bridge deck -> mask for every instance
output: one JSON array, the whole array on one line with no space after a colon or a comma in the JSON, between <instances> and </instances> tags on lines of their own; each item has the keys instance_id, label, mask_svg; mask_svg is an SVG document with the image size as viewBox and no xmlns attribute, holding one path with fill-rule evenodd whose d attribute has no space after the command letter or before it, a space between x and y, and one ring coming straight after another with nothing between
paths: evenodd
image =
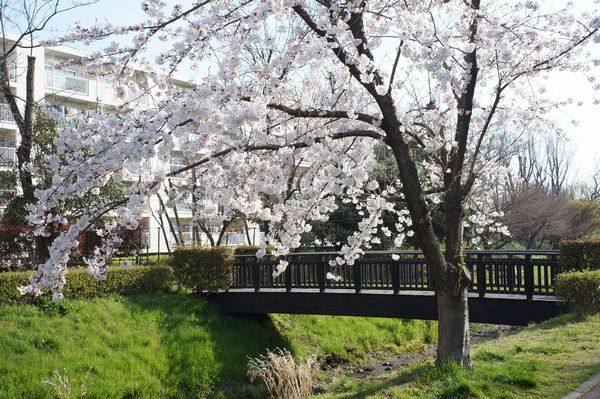
<instances>
[{"instance_id":1,"label":"bridge deck","mask_svg":"<svg viewBox=\"0 0 600 399\"><path fill-rule=\"evenodd\" d=\"M293 288L288 291L284 288L261 288L259 293L308 293L331 294L356 294L354 289L325 289L321 292L318 288ZM384 289L379 290L375 289L362 290L358 295L406 295L435 296L434 291L426 290L401 290L396 294L393 291ZM514 300L527 300L526 294L510 294L488 293L485 298L507 299ZM532 300L539 301L557 301L556 296L552 295L533 295ZM257 293L253 288L233 288L223 293ZM468 294L469 298L475 298L480 296L476 293L470 292Z\"/></svg>"},{"instance_id":2,"label":"bridge deck","mask_svg":"<svg viewBox=\"0 0 600 399\"><path fill-rule=\"evenodd\" d=\"M294 289L290 290L271 288L262 288L257 292L251 289L234 289L210 296L209 299L221 312L233 314L251 314L274 313L309 314L358 316L437 320L437 307L435 294L430 291L402 291L396 294L389 290L366 290L356 294L354 290L333 289L322 292L314 289ZM470 321L474 322L499 324L526 325L532 322L539 322L555 316L564 311L553 296L536 295L531 299L526 299L526 295L512 294L489 294L482 298L472 292L469 296Z\"/></svg>"}]
</instances>

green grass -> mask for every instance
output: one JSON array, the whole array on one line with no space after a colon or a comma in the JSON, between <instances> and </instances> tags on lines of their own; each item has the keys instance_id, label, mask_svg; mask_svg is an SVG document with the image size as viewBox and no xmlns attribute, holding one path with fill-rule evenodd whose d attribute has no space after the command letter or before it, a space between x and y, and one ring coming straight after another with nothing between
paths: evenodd
<instances>
[{"instance_id":1,"label":"green grass","mask_svg":"<svg viewBox=\"0 0 600 399\"><path fill-rule=\"evenodd\" d=\"M427 344L434 342L437 336L437 324L429 321L413 320L400 320L377 318L301 315L272 315L271 317L278 330L282 332L289 341L292 351L301 358L311 353L332 354L349 362L365 361L378 354L390 357L394 354L406 353L421 350Z\"/></svg>"},{"instance_id":2,"label":"green grass","mask_svg":"<svg viewBox=\"0 0 600 399\"><path fill-rule=\"evenodd\" d=\"M0 307L0 398L55 398L52 387L44 383L56 370L68 377L73 388L73 397L79 397L81 382L85 384L88 398L116 398L239 397L248 393L244 383L248 356L253 357L277 347L286 347L300 358L313 354L320 356L333 353L350 361L364 360L382 353L399 353L420 348L426 343L435 340L435 322L342 317L277 315L261 317L237 317L220 315L205 301L178 294L158 294L126 297L115 296L91 300L67 300L58 304L9 306Z\"/></svg>"},{"instance_id":3,"label":"green grass","mask_svg":"<svg viewBox=\"0 0 600 399\"><path fill-rule=\"evenodd\" d=\"M391 398L398 399L421 398L458 399L483 398L533 398L546 399L561 398L600 369L600 315L582 318L571 315L566 315L537 326L531 326L517 333L478 345L473 350L474 369L469 371L452 364L437 367L431 364L418 364L384 378L371 380L358 380L343 376L331 384L331 391L322 398Z\"/></svg>"}]
</instances>

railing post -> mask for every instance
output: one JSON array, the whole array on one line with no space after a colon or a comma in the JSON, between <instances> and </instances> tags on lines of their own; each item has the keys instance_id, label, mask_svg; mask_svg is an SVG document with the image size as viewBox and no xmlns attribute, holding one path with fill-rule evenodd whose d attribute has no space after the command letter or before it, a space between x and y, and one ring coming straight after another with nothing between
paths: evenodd
<instances>
[{"instance_id":1,"label":"railing post","mask_svg":"<svg viewBox=\"0 0 600 399\"><path fill-rule=\"evenodd\" d=\"M160 227L158 227L157 230L157 263L161 264L160 263L160 231Z\"/></svg>"},{"instance_id":2,"label":"railing post","mask_svg":"<svg viewBox=\"0 0 600 399\"><path fill-rule=\"evenodd\" d=\"M293 263L289 263L284 273L286 292L290 292L292 287L292 267Z\"/></svg>"},{"instance_id":3,"label":"railing post","mask_svg":"<svg viewBox=\"0 0 600 399\"><path fill-rule=\"evenodd\" d=\"M326 276L325 265L326 267L324 256L321 256L317 263L317 277L319 289L319 292L324 292L326 284Z\"/></svg>"},{"instance_id":4,"label":"railing post","mask_svg":"<svg viewBox=\"0 0 600 399\"><path fill-rule=\"evenodd\" d=\"M260 265L259 263L259 259L255 257L254 260L252 267L252 278L254 287L254 291L257 292L260 290L260 274L259 269Z\"/></svg>"},{"instance_id":5,"label":"railing post","mask_svg":"<svg viewBox=\"0 0 600 399\"><path fill-rule=\"evenodd\" d=\"M531 254L525 254L525 271L524 269L525 276L525 293L528 300L530 300L533 298L534 284L534 273L533 266L531 262Z\"/></svg>"},{"instance_id":6,"label":"railing post","mask_svg":"<svg viewBox=\"0 0 600 399\"><path fill-rule=\"evenodd\" d=\"M487 284L485 265L483 259L483 254L479 253L477 255L476 269L477 267L477 290L480 298L484 298L486 291L486 282Z\"/></svg>"},{"instance_id":7,"label":"railing post","mask_svg":"<svg viewBox=\"0 0 600 399\"><path fill-rule=\"evenodd\" d=\"M360 293L362 284L361 277L361 271L360 262L355 262L353 266L353 272L355 291L356 293Z\"/></svg>"},{"instance_id":8,"label":"railing post","mask_svg":"<svg viewBox=\"0 0 600 399\"><path fill-rule=\"evenodd\" d=\"M550 254L548 261L550 262L551 273L550 274L550 282L551 286L554 286L555 276L559 273L560 267L559 261L556 254Z\"/></svg>"},{"instance_id":9,"label":"railing post","mask_svg":"<svg viewBox=\"0 0 600 399\"><path fill-rule=\"evenodd\" d=\"M398 294L400 290L400 271L399 269L401 265L401 262L392 260L391 268L392 284L394 294Z\"/></svg>"}]
</instances>

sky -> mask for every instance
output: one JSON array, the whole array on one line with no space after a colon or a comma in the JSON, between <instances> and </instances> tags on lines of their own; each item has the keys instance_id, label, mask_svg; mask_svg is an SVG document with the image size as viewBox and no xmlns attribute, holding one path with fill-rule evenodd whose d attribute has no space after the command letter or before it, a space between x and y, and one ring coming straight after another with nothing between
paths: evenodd
<instances>
[{"instance_id":1,"label":"sky","mask_svg":"<svg viewBox=\"0 0 600 399\"><path fill-rule=\"evenodd\" d=\"M574 163L571 169L571 179L575 181L584 182L591 177L597 163L600 165L600 105L593 105L593 90L591 84L583 75L563 72L555 72L548 86L548 93L552 98L562 99L566 97L572 97L579 101L583 101L583 106L569 106L556 113L554 117L565 130L572 144L574 151ZM134 23L145 17L140 5L140 0L100 0L96 3L61 15L53 19L43 36L60 36L68 31L75 21L80 21L85 25L91 25L108 21L116 25L125 25ZM587 0L575 3L577 8L591 7L592 2ZM75 47L81 51L92 50L80 45ZM164 0L168 4L174 4L174 0ZM578 125L573 125L572 120L577 120ZM184 5L192 1L183 0ZM189 78L196 78L190 74ZM596 78L600 82L600 75ZM183 73L191 74L191 71Z\"/></svg>"}]
</instances>

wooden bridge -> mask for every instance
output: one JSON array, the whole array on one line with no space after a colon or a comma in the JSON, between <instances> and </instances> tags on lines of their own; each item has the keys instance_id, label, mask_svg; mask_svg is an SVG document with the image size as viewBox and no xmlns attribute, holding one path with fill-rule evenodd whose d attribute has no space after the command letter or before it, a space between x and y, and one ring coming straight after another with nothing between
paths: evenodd
<instances>
[{"instance_id":1,"label":"wooden bridge","mask_svg":"<svg viewBox=\"0 0 600 399\"><path fill-rule=\"evenodd\" d=\"M437 319L437 307L432 278L420 251L381 252L373 251L365 254L352 266L331 266L330 261L336 258L337 253L295 253L285 257L289 264L285 272L277 277L273 277L273 272L278 263L278 259L267 257L259 259L252 255L237 256L234 267L233 282L228 291L212 295L209 300L222 312L236 314L282 313L364 316L421 319ZM554 279L558 270L558 251L466 251L466 262L473 277L469 289L469 305L471 322L523 325L548 319L564 311L554 296ZM329 272L341 277L338 282L327 278ZM399 255L399 260L392 259L392 255Z\"/></svg>"}]
</instances>

